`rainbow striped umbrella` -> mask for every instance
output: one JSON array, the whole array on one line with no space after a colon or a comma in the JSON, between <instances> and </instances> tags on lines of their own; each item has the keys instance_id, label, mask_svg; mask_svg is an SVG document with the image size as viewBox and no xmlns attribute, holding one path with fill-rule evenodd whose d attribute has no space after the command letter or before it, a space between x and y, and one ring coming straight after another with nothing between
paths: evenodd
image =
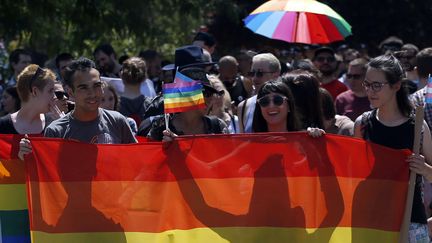
<instances>
[{"instance_id":1,"label":"rainbow striped umbrella","mask_svg":"<svg viewBox=\"0 0 432 243\"><path fill-rule=\"evenodd\" d=\"M315 0L270 0L260 6L252 12L249 16L244 19L245 26L254 32L269 38L281 40L293 43L316 44L323 44L342 40L351 34L351 27L341 16L328 6Z\"/></svg>"}]
</instances>

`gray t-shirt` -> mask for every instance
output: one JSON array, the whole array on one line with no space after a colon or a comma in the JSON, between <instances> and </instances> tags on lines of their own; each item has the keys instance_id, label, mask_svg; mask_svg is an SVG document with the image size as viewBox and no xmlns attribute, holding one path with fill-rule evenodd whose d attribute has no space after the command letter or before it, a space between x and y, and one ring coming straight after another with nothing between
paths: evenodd
<instances>
[{"instance_id":1,"label":"gray t-shirt","mask_svg":"<svg viewBox=\"0 0 432 243\"><path fill-rule=\"evenodd\" d=\"M125 117L116 111L112 111L99 108L99 115L96 120L83 122L76 119L69 113L65 116L52 122L45 130L44 137L51 137L77 140L83 142L98 144L122 144L135 143L137 142Z\"/></svg>"}]
</instances>

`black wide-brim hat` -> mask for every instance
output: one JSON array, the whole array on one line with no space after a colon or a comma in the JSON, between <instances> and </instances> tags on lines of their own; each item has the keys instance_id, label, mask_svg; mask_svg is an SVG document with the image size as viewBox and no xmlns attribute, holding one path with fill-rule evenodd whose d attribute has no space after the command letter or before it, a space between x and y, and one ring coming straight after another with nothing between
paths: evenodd
<instances>
[{"instance_id":1,"label":"black wide-brim hat","mask_svg":"<svg viewBox=\"0 0 432 243\"><path fill-rule=\"evenodd\" d=\"M198 46L193 45L190 45L186 46L180 47L175 50L175 62L173 66L165 67L164 66L164 70L177 69L180 71L185 68L190 67L201 67L203 68L210 65L216 64L216 62L209 62L204 59L204 54L202 48Z\"/></svg>"}]
</instances>

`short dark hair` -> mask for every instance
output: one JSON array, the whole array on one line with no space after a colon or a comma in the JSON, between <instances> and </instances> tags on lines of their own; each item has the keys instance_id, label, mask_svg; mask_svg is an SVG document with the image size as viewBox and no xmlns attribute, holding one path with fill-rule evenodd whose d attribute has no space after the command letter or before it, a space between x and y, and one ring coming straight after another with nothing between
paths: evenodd
<instances>
[{"instance_id":1,"label":"short dark hair","mask_svg":"<svg viewBox=\"0 0 432 243\"><path fill-rule=\"evenodd\" d=\"M428 78L429 74L432 74L432 48L429 47L429 48L422 49L421 51L417 53L416 57L417 61L417 71L420 78Z\"/></svg>"},{"instance_id":2,"label":"short dark hair","mask_svg":"<svg viewBox=\"0 0 432 243\"><path fill-rule=\"evenodd\" d=\"M95 63L91 60L87 58L83 57L81 57L77 59L72 61L72 63L67 66L65 70L65 77L64 77L66 85L67 85L72 89L74 89L73 84L73 77L76 71L88 71L91 69L96 69Z\"/></svg>"},{"instance_id":3,"label":"short dark hair","mask_svg":"<svg viewBox=\"0 0 432 243\"><path fill-rule=\"evenodd\" d=\"M374 58L368 63L368 68L372 68L377 69L383 72L386 78L386 80L391 86L400 82L401 82L404 77L404 71L398 59L391 54L382 55ZM411 116L413 108L412 104L409 99L408 95L408 91L405 85L401 85L400 89L397 91L396 96L397 104L400 111L404 116L409 117Z\"/></svg>"},{"instance_id":4,"label":"short dark hair","mask_svg":"<svg viewBox=\"0 0 432 243\"><path fill-rule=\"evenodd\" d=\"M324 46L325 47L321 47L315 50L313 60L315 60L319 54L324 53L329 53L334 56L335 55L335 51L330 47Z\"/></svg>"},{"instance_id":5,"label":"short dark hair","mask_svg":"<svg viewBox=\"0 0 432 243\"><path fill-rule=\"evenodd\" d=\"M12 63L18 63L20 59L19 58L20 55L26 55L31 56L31 55L30 51L22 49L16 49L12 51L9 58L9 62Z\"/></svg>"},{"instance_id":6,"label":"short dark hair","mask_svg":"<svg viewBox=\"0 0 432 243\"><path fill-rule=\"evenodd\" d=\"M93 51L93 56L94 56L99 52L101 51L102 52L109 56L112 54L114 54L115 57L116 55L116 54L111 44L105 43L106 44L101 44L95 48L94 53Z\"/></svg>"},{"instance_id":7,"label":"short dark hair","mask_svg":"<svg viewBox=\"0 0 432 243\"><path fill-rule=\"evenodd\" d=\"M149 50L151 49L148 50L140 51L138 56L143 59L147 61L150 61L155 59L161 56L160 55L156 50Z\"/></svg>"},{"instance_id":8,"label":"short dark hair","mask_svg":"<svg viewBox=\"0 0 432 243\"><path fill-rule=\"evenodd\" d=\"M57 69L59 69L59 64L62 60L63 61L73 60L75 58L69 53L62 53L58 55L57 55L55 59L55 64Z\"/></svg>"},{"instance_id":9,"label":"short dark hair","mask_svg":"<svg viewBox=\"0 0 432 243\"><path fill-rule=\"evenodd\" d=\"M202 32L198 32L195 36L193 40L194 41L203 41L205 45L210 47L215 45L216 43L215 39L214 38L210 33Z\"/></svg>"}]
</instances>

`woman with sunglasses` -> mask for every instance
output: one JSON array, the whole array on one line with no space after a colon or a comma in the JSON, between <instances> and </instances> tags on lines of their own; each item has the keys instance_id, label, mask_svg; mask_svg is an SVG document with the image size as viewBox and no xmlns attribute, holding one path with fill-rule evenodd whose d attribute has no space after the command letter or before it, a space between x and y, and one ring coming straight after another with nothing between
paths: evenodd
<instances>
[{"instance_id":1,"label":"woman with sunglasses","mask_svg":"<svg viewBox=\"0 0 432 243\"><path fill-rule=\"evenodd\" d=\"M56 81L54 85L54 104L50 112L45 115L48 115L52 120L56 120L64 116L65 116L65 114L69 112L68 97L67 93L65 92L63 87L61 83L57 81Z\"/></svg>"},{"instance_id":2,"label":"woman with sunglasses","mask_svg":"<svg viewBox=\"0 0 432 243\"><path fill-rule=\"evenodd\" d=\"M230 134L240 133L238 121L238 117L234 115L231 108L233 103L231 102L231 98L229 93L220 79L217 76L211 75L208 77L212 87L215 89L215 93L204 93L205 96L207 96L205 100L207 106L207 110L206 114L209 115L215 116L223 120L226 124L228 128Z\"/></svg>"},{"instance_id":3,"label":"woman with sunglasses","mask_svg":"<svg viewBox=\"0 0 432 243\"><path fill-rule=\"evenodd\" d=\"M44 114L54 110L54 85L56 78L54 73L47 69L43 69L36 65L32 64L25 68L18 77L17 86L17 91L21 101L21 109L16 112L0 118L0 134L41 134L52 120Z\"/></svg>"},{"instance_id":4,"label":"woman with sunglasses","mask_svg":"<svg viewBox=\"0 0 432 243\"><path fill-rule=\"evenodd\" d=\"M253 132L282 132L301 131L301 125L294 101L294 98L288 86L280 80L270 81L262 86L258 92L257 97L257 104L255 108L253 124L252 123ZM308 134L313 137L318 137L325 134L324 130L317 128L308 127L307 130Z\"/></svg>"},{"instance_id":5,"label":"woman with sunglasses","mask_svg":"<svg viewBox=\"0 0 432 243\"><path fill-rule=\"evenodd\" d=\"M414 131L415 120L412 115L413 109L408 97L407 91L402 84L404 72L398 60L393 55L383 55L373 59L368 63L366 75L363 85L365 89L373 110L364 113L356 119L354 132L354 136L368 140L381 145L396 149L413 149ZM429 165L432 161L432 144L430 131L426 123L423 121L421 155L410 155L407 160L412 171L418 174L415 185L410 228L409 229L409 242L429 242L426 213L422 200L422 175L431 182L432 180L432 167Z\"/></svg>"}]
</instances>

